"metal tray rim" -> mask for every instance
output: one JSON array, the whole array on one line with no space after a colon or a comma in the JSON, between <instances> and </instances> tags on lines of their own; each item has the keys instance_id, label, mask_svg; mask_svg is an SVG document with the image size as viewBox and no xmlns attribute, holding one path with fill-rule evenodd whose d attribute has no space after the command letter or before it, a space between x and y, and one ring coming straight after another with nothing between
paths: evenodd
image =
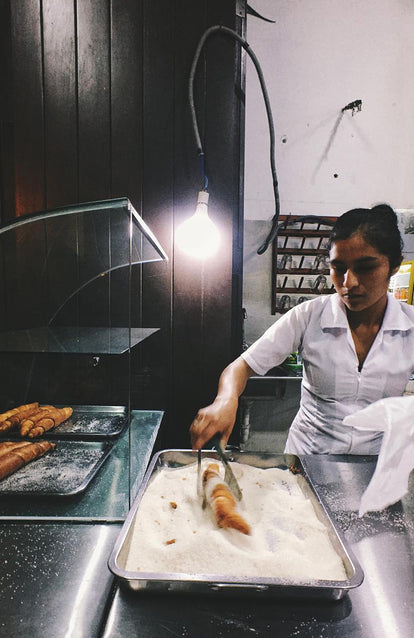
<instances>
[{"instance_id":1,"label":"metal tray rim","mask_svg":"<svg viewBox=\"0 0 414 638\"><path fill-rule=\"evenodd\" d=\"M284 579L265 577L259 579L251 577L234 577L225 575L173 573L163 572L133 572L124 570L117 565L117 560L126 539L149 480L159 459L167 452L188 453L196 459L196 451L182 449L166 449L158 452L154 455L148 467L136 497L120 531L108 561L109 570L125 585L144 583L148 581L159 583L179 583L183 586L186 582L190 586L194 583L210 586L215 585L227 585L237 587L243 586L247 587L274 590L282 588L289 588L292 592L309 590L313 592L320 591L340 592L335 598L342 597L351 589L358 587L363 582L364 576L363 570L355 556L348 546L340 530L336 527L308 476L299 459L298 464L302 474L306 479L325 515L335 533L353 568L354 574L346 580L317 580L310 582L300 581L293 583ZM269 453L236 452L232 454L237 462L244 457L253 457L283 459L284 455ZM217 459L216 453L209 450L202 451Z\"/></svg>"}]
</instances>

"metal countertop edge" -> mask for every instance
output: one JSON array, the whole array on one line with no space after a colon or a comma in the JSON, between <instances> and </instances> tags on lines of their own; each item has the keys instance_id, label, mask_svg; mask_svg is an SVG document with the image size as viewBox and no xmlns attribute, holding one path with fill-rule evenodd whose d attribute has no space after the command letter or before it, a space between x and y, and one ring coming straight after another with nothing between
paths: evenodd
<instances>
[{"instance_id":1,"label":"metal countertop edge","mask_svg":"<svg viewBox=\"0 0 414 638\"><path fill-rule=\"evenodd\" d=\"M64 517L56 516L44 517L29 516L25 517L21 516L0 516L0 523L14 522L22 523L22 524L30 522L31 523L65 523L69 524L76 523L89 524L93 525L98 524L123 524L126 518L100 518L70 517Z\"/></svg>"}]
</instances>

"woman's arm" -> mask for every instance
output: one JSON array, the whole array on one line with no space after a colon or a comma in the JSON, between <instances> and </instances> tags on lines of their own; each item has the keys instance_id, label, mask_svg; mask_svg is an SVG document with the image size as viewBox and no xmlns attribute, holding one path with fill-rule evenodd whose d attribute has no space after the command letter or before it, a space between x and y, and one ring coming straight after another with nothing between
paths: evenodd
<instances>
[{"instance_id":1,"label":"woman's arm","mask_svg":"<svg viewBox=\"0 0 414 638\"><path fill-rule=\"evenodd\" d=\"M221 440L223 447L225 447L232 431L236 417L239 397L242 393L248 380L255 373L241 356L237 359L227 366L220 376L217 395L213 403L199 410L190 427L191 444L193 449L200 449L217 433L221 434Z\"/></svg>"}]
</instances>

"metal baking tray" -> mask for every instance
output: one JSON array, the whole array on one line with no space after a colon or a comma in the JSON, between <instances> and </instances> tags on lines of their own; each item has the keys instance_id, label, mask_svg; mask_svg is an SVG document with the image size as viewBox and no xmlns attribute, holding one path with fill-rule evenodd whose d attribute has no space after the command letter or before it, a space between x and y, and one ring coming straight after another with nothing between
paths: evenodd
<instances>
[{"instance_id":1,"label":"metal baking tray","mask_svg":"<svg viewBox=\"0 0 414 638\"><path fill-rule=\"evenodd\" d=\"M151 478L163 468L181 467L197 461L197 453L190 450L164 450L156 454L152 459L142 483L138 494L124 523L108 562L109 569L119 580L122 587L137 592L173 592L207 594L255 595L259 591L261 596L279 596L317 598L338 600L345 596L349 590L359 586L362 582L364 577L362 569L332 520L311 483L299 459L295 458L301 488L312 503L319 520L326 526L332 543L336 551L342 559L347 576L345 581L318 580L308 583L298 583L266 577L260 578L231 577L218 574L205 575L201 574L137 572L126 571L125 567L130 546L134 522L142 497ZM232 452L231 460L261 468L279 467L288 470L284 456L264 453ZM217 459L216 453L204 450L201 456Z\"/></svg>"},{"instance_id":2,"label":"metal baking tray","mask_svg":"<svg viewBox=\"0 0 414 638\"><path fill-rule=\"evenodd\" d=\"M126 407L122 406L114 406L72 405L73 413L69 419L53 429L48 431L40 438L82 440L97 441L114 439L122 433L129 422L129 416ZM0 440L6 439L17 436L18 430L13 430L6 432L0 434Z\"/></svg>"},{"instance_id":3,"label":"metal baking tray","mask_svg":"<svg viewBox=\"0 0 414 638\"><path fill-rule=\"evenodd\" d=\"M30 462L13 474L0 481L0 496L44 496L63 497L76 495L82 493L88 486L106 460L113 446L112 442L83 442L79 441L55 440L56 448L38 459Z\"/></svg>"},{"instance_id":4,"label":"metal baking tray","mask_svg":"<svg viewBox=\"0 0 414 638\"><path fill-rule=\"evenodd\" d=\"M123 432L129 421L128 413L126 407L120 406L105 406L75 405L71 417L56 428L45 433L42 438L49 438L72 439L91 440L112 439L117 437Z\"/></svg>"}]
</instances>

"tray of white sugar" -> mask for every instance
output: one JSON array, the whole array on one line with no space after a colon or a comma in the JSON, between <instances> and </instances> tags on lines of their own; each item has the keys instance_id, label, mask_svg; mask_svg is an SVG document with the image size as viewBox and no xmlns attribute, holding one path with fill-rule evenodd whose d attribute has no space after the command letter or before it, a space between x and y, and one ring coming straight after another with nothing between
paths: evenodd
<instances>
[{"instance_id":1,"label":"tray of white sugar","mask_svg":"<svg viewBox=\"0 0 414 638\"><path fill-rule=\"evenodd\" d=\"M293 470L287 466L283 455L231 452L230 464L244 495L240 502L230 496L232 511L229 517L216 507L220 497L229 492L224 480L224 471L215 452L202 450L201 466L203 481L202 496L197 488L197 453L189 450L163 450L153 457L136 498L126 519L108 562L109 567L124 587L134 591L235 594L316 597L339 600L351 589L359 586L363 579L362 569L327 512L298 459ZM209 488L210 478L218 491ZM202 507L203 493L206 498Z\"/></svg>"}]
</instances>

